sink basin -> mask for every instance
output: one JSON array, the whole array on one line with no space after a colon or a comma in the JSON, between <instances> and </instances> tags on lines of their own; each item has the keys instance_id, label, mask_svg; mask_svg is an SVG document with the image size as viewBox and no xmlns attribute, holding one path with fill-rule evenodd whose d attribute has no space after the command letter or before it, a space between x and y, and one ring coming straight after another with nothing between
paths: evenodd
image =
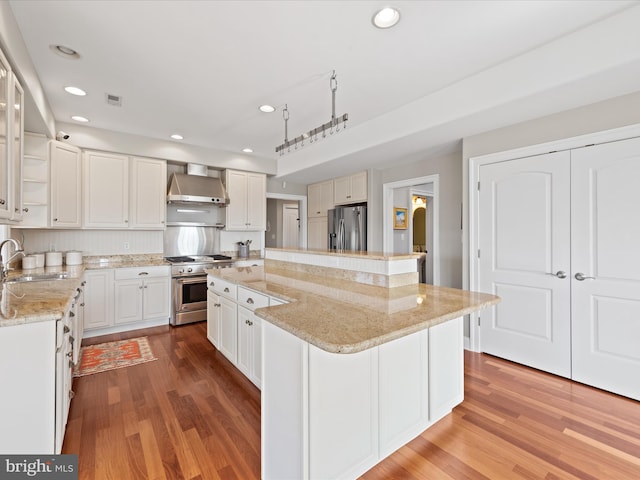
<instances>
[{"instance_id":1,"label":"sink basin","mask_svg":"<svg viewBox=\"0 0 640 480\"><path fill-rule=\"evenodd\" d=\"M70 276L67 272L56 272L54 273L28 274L18 276L7 279L5 283L20 283L29 282L46 281L66 279Z\"/></svg>"}]
</instances>

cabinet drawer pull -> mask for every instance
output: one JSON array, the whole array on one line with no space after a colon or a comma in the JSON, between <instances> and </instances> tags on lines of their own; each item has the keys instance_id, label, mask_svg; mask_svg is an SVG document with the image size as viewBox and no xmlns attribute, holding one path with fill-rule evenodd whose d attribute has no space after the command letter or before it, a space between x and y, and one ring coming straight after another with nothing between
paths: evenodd
<instances>
[{"instance_id":1,"label":"cabinet drawer pull","mask_svg":"<svg viewBox=\"0 0 640 480\"><path fill-rule=\"evenodd\" d=\"M212 283L211 281L209 285L213 287L214 285L215 287L215 283L212 281Z\"/></svg>"},{"instance_id":2,"label":"cabinet drawer pull","mask_svg":"<svg viewBox=\"0 0 640 480\"><path fill-rule=\"evenodd\" d=\"M247 297L246 303L250 304L254 304L254 300L250 297L248 299Z\"/></svg>"},{"instance_id":3,"label":"cabinet drawer pull","mask_svg":"<svg viewBox=\"0 0 640 480\"><path fill-rule=\"evenodd\" d=\"M149 273L144 271L143 272L139 272L139 274L137 275L141 276L145 275L149 275Z\"/></svg>"},{"instance_id":4,"label":"cabinet drawer pull","mask_svg":"<svg viewBox=\"0 0 640 480\"><path fill-rule=\"evenodd\" d=\"M220 303L216 303L215 302L214 307L219 307L222 305Z\"/></svg>"},{"instance_id":5,"label":"cabinet drawer pull","mask_svg":"<svg viewBox=\"0 0 640 480\"><path fill-rule=\"evenodd\" d=\"M229 293L230 291L228 287L225 287L224 290L225 293Z\"/></svg>"},{"instance_id":6,"label":"cabinet drawer pull","mask_svg":"<svg viewBox=\"0 0 640 480\"><path fill-rule=\"evenodd\" d=\"M63 333L65 334L69 332L70 330L70 328L69 327L65 325L63 328Z\"/></svg>"}]
</instances>

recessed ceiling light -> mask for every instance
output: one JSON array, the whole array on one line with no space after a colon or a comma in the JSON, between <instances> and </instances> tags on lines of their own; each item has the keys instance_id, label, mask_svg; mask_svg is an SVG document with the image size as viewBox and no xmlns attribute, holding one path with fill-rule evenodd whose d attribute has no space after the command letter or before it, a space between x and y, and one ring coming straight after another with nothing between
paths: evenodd
<instances>
[{"instance_id":1,"label":"recessed ceiling light","mask_svg":"<svg viewBox=\"0 0 640 480\"><path fill-rule=\"evenodd\" d=\"M78 96L85 96L87 93L83 90L80 88L72 86L66 86L68 87L64 87L64 89L67 93Z\"/></svg>"},{"instance_id":2,"label":"recessed ceiling light","mask_svg":"<svg viewBox=\"0 0 640 480\"><path fill-rule=\"evenodd\" d=\"M394 8L390 7L385 7L374 14L372 21L377 28L384 29L392 27L397 24L400 19L400 15L399 11Z\"/></svg>"},{"instance_id":3,"label":"recessed ceiling light","mask_svg":"<svg viewBox=\"0 0 640 480\"><path fill-rule=\"evenodd\" d=\"M252 149L247 147L248 148L244 148L243 147L242 152L247 153L253 153L253 150Z\"/></svg>"},{"instance_id":4,"label":"recessed ceiling light","mask_svg":"<svg viewBox=\"0 0 640 480\"><path fill-rule=\"evenodd\" d=\"M266 105L261 105L259 108L260 111L264 113L272 113L275 111L275 107L268 105L264 104Z\"/></svg>"},{"instance_id":5,"label":"recessed ceiling light","mask_svg":"<svg viewBox=\"0 0 640 480\"><path fill-rule=\"evenodd\" d=\"M75 115L71 117L73 120L80 122L89 122L89 119L85 117L76 115Z\"/></svg>"},{"instance_id":6,"label":"recessed ceiling light","mask_svg":"<svg viewBox=\"0 0 640 480\"><path fill-rule=\"evenodd\" d=\"M172 134L171 137L173 139L178 140L182 140L185 138L182 135L178 134Z\"/></svg>"},{"instance_id":7,"label":"recessed ceiling light","mask_svg":"<svg viewBox=\"0 0 640 480\"><path fill-rule=\"evenodd\" d=\"M77 51L69 47L61 45L50 45L50 49L55 53L60 56L69 59L76 59L81 58Z\"/></svg>"}]
</instances>

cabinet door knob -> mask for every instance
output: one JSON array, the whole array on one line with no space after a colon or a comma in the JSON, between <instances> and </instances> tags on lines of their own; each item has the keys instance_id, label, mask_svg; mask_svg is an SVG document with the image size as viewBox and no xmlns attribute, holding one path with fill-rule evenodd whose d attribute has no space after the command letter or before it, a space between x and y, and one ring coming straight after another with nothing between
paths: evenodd
<instances>
[{"instance_id":1,"label":"cabinet door knob","mask_svg":"<svg viewBox=\"0 0 640 480\"><path fill-rule=\"evenodd\" d=\"M23 207L23 212L27 213L29 210L26 206L24 209Z\"/></svg>"},{"instance_id":2,"label":"cabinet door knob","mask_svg":"<svg viewBox=\"0 0 640 480\"><path fill-rule=\"evenodd\" d=\"M248 299L247 297L246 303L250 304L254 304L254 300L250 297Z\"/></svg>"},{"instance_id":3,"label":"cabinet door knob","mask_svg":"<svg viewBox=\"0 0 640 480\"><path fill-rule=\"evenodd\" d=\"M54 218L53 221L56 222L58 221L58 218Z\"/></svg>"},{"instance_id":4,"label":"cabinet door knob","mask_svg":"<svg viewBox=\"0 0 640 480\"><path fill-rule=\"evenodd\" d=\"M209 285L213 287L214 286L215 286L214 282L212 280L212 283L211 281Z\"/></svg>"},{"instance_id":5,"label":"cabinet door knob","mask_svg":"<svg viewBox=\"0 0 640 480\"><path fill-rule=\"evenodd\" d=\"M228 287L225 287L224 290L225 293L229 293L230 291Z\"/></svg>"},{"instance_id":6,"label":"cabinet door knob","mask_svg":"<svg viewBox=\"0 0 640 480\"><path fill-rule=\"evenodd\" d=\"M0 205L4 205L6 202L4 199L0 199Z\"/></svg>"}]
</instances>

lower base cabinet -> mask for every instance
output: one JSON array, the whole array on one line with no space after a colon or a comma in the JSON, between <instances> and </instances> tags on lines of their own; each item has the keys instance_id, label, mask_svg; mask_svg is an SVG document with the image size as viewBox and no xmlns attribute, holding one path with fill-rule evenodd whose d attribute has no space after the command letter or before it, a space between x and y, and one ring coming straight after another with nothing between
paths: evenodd
<instances>
[{"instance_id":1,"label":"lower base cabinet","mask_svg":"<svg viewBox=\"0 0 640 480\"><path fill-rule=\"evenodd\" d=\"M314 479L357 478L390 454L413 439L448 413L463 400L463 342L462 317L361 352L350 354L335 354L324 351L267 322L262 325L263 342L262 417L262 478L266 480L287 478Z\"/></svg>"},{"instance_id":2,"label":"lower base cabinet","mask_svg":"<svg viewBox=\"0 0 640 480\"><path fill-rule=\"evenodd\" d=\"M171 283L169 266L153 266L151 267L85 270L84 278L86 282L84 295L85 311L85 337L101 335L159 325L168 325L170 316Z\"/></svg>"},{"instance_id":3,"label":"lower base cabinet","mask_svg":"<svg viewBox=\"0 0 640 480\"><path fill-rule=\"evenodd\" d=\"M0 328L0 378L0 384L4 386L0 398L0 453L5 454L57 454L61 452L72 395L72 369L73 345L70 339L71 323L68 311L59 321L46 321Z\"/></svg>"},{"instance_id":4,"label":"lower base cabinet","mask_svg":"<svg viewBox=\"0 0 640 480\"><path fill-rule=\"evenodd\" d=\"M262 329L263 321L255 315L254 309L286 303L280 300L242 286L239 286L209 275L207 282L208 286L207 337L216 348L226 357L253 383L260 389L262 382Z\"/></svg>"}]
</instances>

